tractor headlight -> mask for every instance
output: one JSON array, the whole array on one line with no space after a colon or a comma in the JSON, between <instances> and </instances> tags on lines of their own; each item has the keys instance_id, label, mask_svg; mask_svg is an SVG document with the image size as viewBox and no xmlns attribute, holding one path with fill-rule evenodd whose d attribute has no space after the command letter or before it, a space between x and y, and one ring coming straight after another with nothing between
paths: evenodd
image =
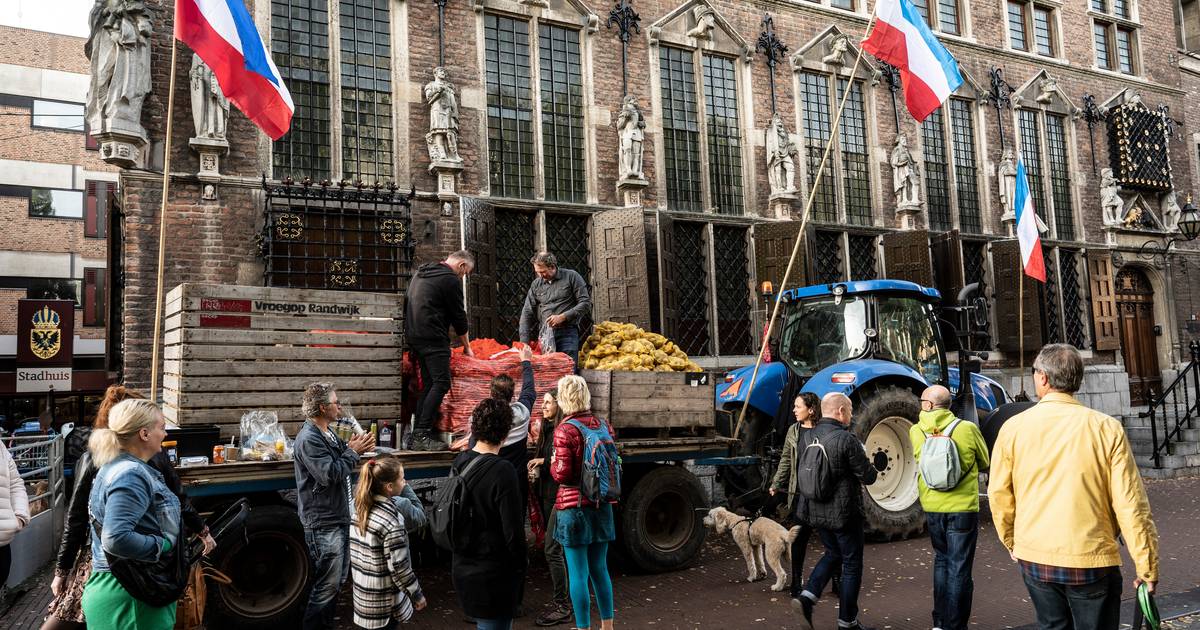
<instances>
[{"instance_id":1,"label":"tractor headlight","mask_svg":"<svg viewBox=\"0 0 1200 630\"><path fill-rule=\"evenodd\" d=\"M845 285L840 284L833 287L833 292L835 305L840 305L842 299L846 292L846 288Z\"/></svg>"},{"instance_id":2,"label":"tractor headlight","mask_svg":"<svg viewBox=\"0 0 1200 630\"><path fill-rule=\"evenodd\" d=\"M852 372L838 372L831 375L831 382L838 384L853 384L856 380L856 374Z\"/></svg>"}]
</instances>

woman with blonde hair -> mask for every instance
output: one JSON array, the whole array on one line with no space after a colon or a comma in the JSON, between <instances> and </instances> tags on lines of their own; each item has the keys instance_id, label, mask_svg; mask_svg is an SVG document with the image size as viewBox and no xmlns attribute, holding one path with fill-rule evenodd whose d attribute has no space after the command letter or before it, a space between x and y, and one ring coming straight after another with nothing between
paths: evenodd
<instances>
[{"instance_id":1,"label":"woman with blonde hair","mask_svg":"<svg viewBox=\"0 0 1200 630\"><path fill-rule=\"evenodd\" d=\"M146 399L128 399L113 406L109 414L108 428L94 430L89 440L89 451L94 465L98 467L89 500L89 514L99 530L92 537L92 573L83 592L82 609L91 630L129 630L147 628L172 628L175 621L175 603L157 607L135 599L110 571L110 558L154 562L163 554L182 544L179 500L166 486L160 473L147 463L159 452L166 433L165 420L157 405Z\"/></svg>"},{"instance_id":2,"label":"woman with blonde hair","mask_svg":"<svg viewBox=\"0 0 1200 630\"><path fill-rule=\"evenodd\" d=\"M84 449L75 466L74 481L51 589L54 596L48 607L48 615L40 630L61 630L84 627L85 621L81 605L82 593L92 571L91 551L89 542L91 531L88 502L98 468L94 463L84 444ZM181 482L165 452L160 451L149 460L149 465L161 474L167 487L180 501L183 522L188 533L200 535L204 542L204 554L210 553L216 544L209 534L206 524L183 491ZM119 385L111 385L106 391L91 427L77 427L70 435L109 428L109 414L116 405L128 399L145 399L138 391Z\"/></svg>"},{"instance_id":3,"label":"woman with blonde hair","mask_svg":"<svg viewBox=\"0 0 1200 630\"><path fill-rule=\"evenodd\" d=\"M608 543L616 538L612 502L606 501L594 502L581 491L585 445L590 437L611 440L614 433L608 423L592 414L590 408L590 393L582 376L568 375L559 380L557 388L558 402L563 418L554 431L554 453L551 458L550 474L559 484L555 503L556 519L554 535L565 551L569 590L577 629L590 628L590 604L589 581L594 591L602 629L612 629L614 616L612 586L607 567Z\"/></svg>"}]
</instances>

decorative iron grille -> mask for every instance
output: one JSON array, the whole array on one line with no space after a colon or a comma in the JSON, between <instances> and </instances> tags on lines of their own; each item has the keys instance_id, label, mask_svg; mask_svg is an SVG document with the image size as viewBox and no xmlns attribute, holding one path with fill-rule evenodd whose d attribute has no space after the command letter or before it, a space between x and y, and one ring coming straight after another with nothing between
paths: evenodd
<instances>
[{"instance_id":1,"label":"decorative iron grille","mask_svg":"<svg viewBox=\"0 0 1200 630\"><path fill-rule=\"evenodd\" d=\"M295 107L289 132L272 144L273 173L276 178L292 177L298 179L306 177L319 181L331 178L331 152L328 0L271 0L271 49L273 59L292 96Z\"/></svg>"},{"instance_id":2,"label":"decorative iron grille","mask_svg":"<svg viewBox=\"0 0 1200 630\"><path fill-rule=\"evenodd\" d=\"M390 292L404 291L410 274L415 243L411 231L411 194L400 193L395 186L351 187L292 183L268 184L264 177L265 203L265 220L260 242L260 253L265 261L265 281L268 286Z\"/></svg>"},{"instance_id":3,"label":"decorative iron grille","mask_svg":"<svg viewBox=\"0 0 1200 630\"><path fill-rule=\"evenodd\" d=\"M711 202L719 214L740 215L744 213L741 153L741 137L738 117L736 80L733 59L705 54L702 59L704 75L704 92L707 134L710 192Z\"/></svg>"},{"instance_id":4,"label":"decorative iron grille","mask_svg":"<svg viewBox=\"0 0 1200 630\"><path fill-rule=\"evenodd\" d=\"M875 236L850 234L848 238L848 244L851 280L871 280L877 278L877 249Z\"/></svg>"},{"instance_id":5,"label":"decorative iron grille","mask_svg":"<svg viewBox=\"0 0 1200 630\"><path fill-rule=\"evenodd\" d=\"M664 157L666 174L668 205L673 210L697 212L702 211L700 149L699 144L700 140L693 57L692 52L668 46L660 46L660 67L663 121Z\"/></svg>"},{"instance_id":6,"label":"decorative iron grille","mask_svg":"<svg viewBox=\"0 0 1200 630\"><path fill-rule=\"evenodd\" d=\"M719 351L722 355L746 355L752 352L750 280L748 270L747 229L739 227L713 225L715 281L717 292L717 320Z\"/></svg>"},{"instance_id":7,"label":"decorative iron grille","mask_svg":"<svg viewBox=\"0 0 1200 630\"><path fill-rule=\"evenodd\" d=\"M677 221L673 221L676 266L675 270L676 290L678 301L678 323L674 341L689 355L710 355L709 300L706 247L704 235L705 224Z\"/></svg>"},{"instance_id":8,"label":"decorative iron grille","mask_svg":"<svg viewBox=\"0 0 1200 630\"><path fill-rule=\"evenodd\" d=\"M1080 349L1086 348L1087 338L1085 329L1083 301L1080 292L1078 267L1079 251L1063 249L1060 251L1059 270L1066 342Z\"/></svg>"},{"instance_id":9,"label":"decorative iron grille","mask_svg":"<svg viewBox=\"0 0 1200 630\"><path fill-rule=\"evenodd\" d=\"M982 232L975 144L975 130L970 101L955 98L950 100L951 122L953 145L953 157L955 168L955 180L959 210L959 220L960 228L963 232L977 234Z\"/></svg>"},{"instance_id":10,"label":"decorative iron grille","mask_svg":"<svg viewBox=\"0 0 1200 630\"><path fill-rule=\"evenodd\" d=\"M949 231L952 226L950 206L950 194L948 184L948 165L946 153L944 119L940 108L931 113L921 124L925 172L925 184L928 201L929 225L933 231Z\"/></svg>"},{"instance_id":11,"label":"decorative iron grille","mask_svg":"<svg viewBox=\"0 0 1200 630\"><path fill-rule=\"evenodd\" d=\"M1056 250L1052 248L1043 246L1043 256L1047 281L1041 284L1042 290L1042 306L1045 324L1045 343L1061 343L1063 339L1061 325L1061 312L1058 292L1058 275L1056 269L1055 256Z\"/></svg>"},{"instance_id":12,"label":"decorative iron grille","mask_svg":"<svg viewBox=\"0 0 1200 630\"><path fill-rule=\"evenodd\" d=\"M1045 217L1048 207L1046 203L1046 192L1043 178L1041 140L1040 126L1037 112L1030 110L1018 110L1018 116L1021 154L1025 165L1029 185L1034 201L1034 207L1040 216Z\"/></svg>"},{"instance_id":13,"label":"decorative iron grille","mask_svg":"<svg viewBox=\"0 0 1200 630\"><path fill-rule=\"evenodd\" d=\"M842 281L844 277L841 244L842 236L841 232L832 232L816 231L815 238L814 259L816 271L816 280L818 284L836 283Z\"/></svg>"},{"instance_id":14,"label":"decorative iron grille","mask_svg":"<svg viewBox=\"0 0 1200 630\"><path fill-rule=\"evenodd\" d=\"M532 101L529 36L529 25L525 21L492 14L485 14L485 79L487 92L489 181L491 195L499 197L532 198L534 194L533 106Z\"/></svg>"},{"instance_id":15,"label":"decorative iron grille","mask_svg":"<svg viewBox=\"0 0 1200 630\"><path fill-rule=\"evenodd\" d=\"M1047 114L1046 122L1047 148L1056 232L1056 238L1060 240L1073 240L1075 236L1069 167L1069 157L1066 146L1066 117Z\"/></svg>"},{"instance_id":16,"label":"decorative iron grille","mask_svg":"<svg viewBox=\"0 0 1200 630\"><path fill-rule=\"evenodd\" d=\"M986 254L986 243L982 241L962 241L962 247L964 271L964 279L967 284L978 282L983 284L986 280L987 259ZM982 332L990 334L990 318L982 328ZM977 349L980 347L978 342L972 341L972 347Z\"/></svg>"},{"instance_id":17,"label":"decorative iron grille","mask_svg":"<svg viewBox=\"0 0 1200 630\"><path fill-rule=\"evenodd\" d=\"M341 79L343 152L342 169L347 179L371 182L393 179L392 89L391 70L390 19L387 0L340 0Z\"/></svg>"},{"instance_id":18,"label":"decorative iron grille","mask_svg":"<svg viewBox=\"0 0 1200 630\"><path fill-rule=\"evenodd\" d=\"M808 185L811 190L821 163L825 145L832 134L832 122L830 110L829 81L827 76L809 72L800 72L798 76L802 96L804 137ZM826 174L821 180L813 200L812 214L814 221L837 222L836 198L833 178Z\"/></svg>"},{"instance_id":19,"label":"decorative iron grille","mask_svg":"<svg viewBox=\"0 0 1200 630\"><path fill-rule=\"evenodd\" d=\"M592 291L589 241L589 218L584 215L546 213L545 217L546 241L548 248L555 254L560 266L573 270L579 273L587 284L589 291ZM581 333L585 335L590 331L592 321L589 314L578 322Z\"/></svg>"},{"instance_id":20,"label":"decorative iron grille","mask_svg":"<svg viewBox=\"0 0 1200 630\"><path fill-rule=\"evenodd\" d=\"M851 87L842 117L839 123L839 143L841 151L840 161L845 195L846 219L849 224L869 225L871 221L870 180L868 165L864 103L862 87L862 82L856 80ZM838 97L839 101L847 86L847 80L838 79Z\"/></svg>"},{"instance_id":21,"label":"decorative iron grille","mask_svg":"<svg viewBox=\"0 0 1200 630\"><path fill-rule=\"evenodd\" d=\"M518 211L497 208L496 213L496 282L497 340L503 342L519 340L519 321L522 308L533 277L529 261L533 254L533 215Z\"/></svg>"},{"instance_id":22,"label":"decorative iron grille","mask_svg":"<svg viewBox=\"0 0 1200 630\"><path fill-rule=\"evenodd\" d=\"M1111 166L1118 181L1124 187L1162 191L1171 188L1171 168L1169 158L1169 134L1166 115L1162 112L1148 110L1142 103L1129 103L1116 107L1109 115L1109 139Z\"/></svg>"},{"instance_id":23,"label":"decorative iron grille","mask_svg":"<svg viewBox=\"0 0 1200 630\"><path fill-rule=\"evenodd\" d=\"M558 201L583 202L585 198L583 111L583 89L579 31L543 23L539 27L540 74L545 195L547 200Z\"/></svg>"}]
</instances>

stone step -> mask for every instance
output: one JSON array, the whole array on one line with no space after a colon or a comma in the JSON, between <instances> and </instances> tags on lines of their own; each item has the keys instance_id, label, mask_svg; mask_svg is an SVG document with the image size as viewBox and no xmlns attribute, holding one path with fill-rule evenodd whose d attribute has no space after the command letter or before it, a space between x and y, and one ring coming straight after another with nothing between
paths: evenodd
<instances>
[{"instance_id":1,"label":"stone step","mask_svg":"<svg viewBox=\"0 0 1200 630\"><path fill-rule=\"evenodd\" d=\"M1150 428L1150 417L1140 417L1136 414L1120 416L1118 419L1126 428ZM1158 415L1155 419L1155 425L1161 429L1164 425L1164 418ZM1175 424L1175 417L1171 416L1166 419L1168 424L1172 426ZM1197 421L1193 418L1193 424Z\"/></svg>"},{"instance_id":2,"label":"stone step","mask_svg":"<svg viewBox=\"0 0 1200 630\"><path fill-rule=\"evenodd\" d=\"M1200 442L1190 441L1172 441L1166 450L1166 454L1183 456L1188 455L1192 455L1200 453ZM1151 440L1147 439L1131 439L1129 442L1132 450L1135 455L1151 455L1153 451L1153 444Z\"/></svg>"},{"instance_id":3,"label":"stone step","mask_svg":"<svg viewBox=\"0 0 1200 630\"><path fill-rule=\"evenodd\" d=\"M1155 468L1147 466L1139 466L1140 474L1146 479L1171 479L1183 477L1189 477L1200 476L1200 466L1176 468Z\"/></svg>"},{"instance_id":4,"label":"stone step","mask_svg":"<svg viewBox=\"0 0 1200 630\"><path fill-rule=\"evenodd\" d=\"M1152 436L1150 427L1130 427L1126 426L1126 433L1131 441L1138 440L1151 441ZM1200 442L1200 429L1192 429L1185 428L1180 431L1177 441L1186 442ZM1162 441L1163 435L1163 429L1160 424L1157 428L1158 439Z\"/></svg>"},{"instance_id":5,"label":"stone step","mask_svg":"<svg viewBox=\"0 0 1200 630\"><path fill-rule=\"evenodd\" d=\"M1165 454L1160 457L1160 468L1179 468L1200 467L1200 454L1176 455ZM1153 468L1153 459L1150 454L1140 455L1135 453L1135 461L1140 468Z\"/></svg>"}]
</instances>

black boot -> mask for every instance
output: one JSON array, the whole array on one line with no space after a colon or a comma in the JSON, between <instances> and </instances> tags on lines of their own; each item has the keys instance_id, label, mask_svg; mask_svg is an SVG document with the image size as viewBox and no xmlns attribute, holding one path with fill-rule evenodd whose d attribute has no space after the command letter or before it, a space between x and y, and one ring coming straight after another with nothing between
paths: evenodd
<instances>
[{"instance_id":1,"label":"black boot","mask_svg":"<svg viewBox=\"0 0 1200 630\"><path fill-rule=\"evenodd\" d=\"M449 446L445 443L434 438L429 433L414 433L412 436L409 450L416 451L445 451L449 450Z\"/></svg>"}]
</instances>

